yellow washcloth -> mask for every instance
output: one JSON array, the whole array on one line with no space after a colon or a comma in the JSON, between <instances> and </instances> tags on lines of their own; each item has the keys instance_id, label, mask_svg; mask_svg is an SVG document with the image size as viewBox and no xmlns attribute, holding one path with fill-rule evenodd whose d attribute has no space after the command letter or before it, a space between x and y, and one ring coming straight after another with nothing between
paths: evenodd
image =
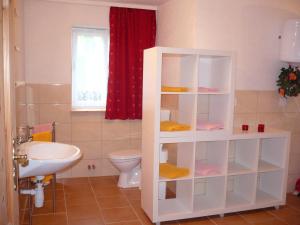
<instances>
[{"instance_id":1,"label":"yellow washcloth","mask_svg":"<svg viewBox=\"0 0 300 225\"><path fill-rule=\"evenodd\" d=\"M163 131L184 131L192 129L190 125L182 124L177 123L172 121L161 121L160 124L160 130Z\"/></svg>"},{"instance_id":2,"label":"yellow washcloth","mask_svg":"<svg viewBox=\"0 0 300 225\"><path fill-rule=\"evenodd\" d=\"M166 86L162 86L161 91L164 92L187 92L188 90L188 88L186 87L176 87Z\"/></svg>"},{"instance_id":3,"label":"yellow washcloth","mask_svg":"<svg viewBox=\"0 0 300 225\"><path fill-rule=\"evenodd\" d=\"M187 168L180 168L175 166L175 165L167 163L160 163L159 172L161 177L170 178L168 179L173 179L186 176L189 175L189 169Z\"/></svg>"},{"instance_id":4,"label":"yellow washcloth","mask_svg":"<svg viewBox=\"0 0 300 225\"><path fill-rule=\"evenodd\" d=\"M37 133L32 135L33 141L39 141L48 142L52 142L52 132L50 131L45 131L47 132L43 132Z\"/></svg>"},{"instance_id":5,"label":"yellow washcloth","mask_svg":"<svg viewBox=\"0 0 300 225\"><path fill-rule=\"evenodd\" d=\"M48 175L44 177L43 181L44 185L47 185L51 183L49 182L53 179L53 175ZM31 181L35 183L36 181L36 177L31 177Z\"/></svg>"}]
</instances>

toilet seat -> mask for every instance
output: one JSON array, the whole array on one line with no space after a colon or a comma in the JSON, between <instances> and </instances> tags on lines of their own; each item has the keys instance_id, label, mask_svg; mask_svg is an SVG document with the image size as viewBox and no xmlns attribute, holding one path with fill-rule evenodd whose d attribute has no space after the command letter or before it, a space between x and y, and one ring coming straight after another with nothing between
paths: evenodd
<instances>
[{"instance_id":1,"label":"toilet seat","mask_svg":"<svg viewBox=\"0 0 300 225\"><path fill-rule=\"evenodd\" d=\"M116 160L120 159L121 160L125 160L132 159L141 158L141 152L137 150L120 150L122 151L118 151L110 153L109 156L112 159L116 159Z\"/></svg>"}]
</instances>

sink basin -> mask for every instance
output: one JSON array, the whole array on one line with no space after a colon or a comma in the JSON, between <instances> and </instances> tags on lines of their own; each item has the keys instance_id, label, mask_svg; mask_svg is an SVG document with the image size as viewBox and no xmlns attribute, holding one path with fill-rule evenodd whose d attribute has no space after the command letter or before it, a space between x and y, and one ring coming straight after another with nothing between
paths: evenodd
<instances>
[{"instance_id":1,"label":"sink basin","mask_svg":"<svg viewBox=\"0 0 300 225\"><path fill-rule=\"evenodd\" d=\"M81 157L81 153L79 148L75 146L66 144L49 142L43 142L31 141L33 142L28 142L20 145L19 150L19 154L26 154L29 161L28 165L24 167L19 164L19 177L21 178L25 177L38 176L43 176L55 173L68 167L73 164Z\"/></svg>"}]
</instances>

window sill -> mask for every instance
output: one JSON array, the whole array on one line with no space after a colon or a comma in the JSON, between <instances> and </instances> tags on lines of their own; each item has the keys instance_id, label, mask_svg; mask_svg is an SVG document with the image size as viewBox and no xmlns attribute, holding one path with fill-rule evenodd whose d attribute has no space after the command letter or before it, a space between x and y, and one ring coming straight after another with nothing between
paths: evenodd
<instances>
[{"instance_id":1,"label":"window sill","mask_svg":"<svg viewBox=\"0 0 300 225\"><path fill-rule=\"evenodd\" d=\"M104 108L72 108L71 111L74 112L104 112L107 110Z\"/></svg>"}]
</instances>

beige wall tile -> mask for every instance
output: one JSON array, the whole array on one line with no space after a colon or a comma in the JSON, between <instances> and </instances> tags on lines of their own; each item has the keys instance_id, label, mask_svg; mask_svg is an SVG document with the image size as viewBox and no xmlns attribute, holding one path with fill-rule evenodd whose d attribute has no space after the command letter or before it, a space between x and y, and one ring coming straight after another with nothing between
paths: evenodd
<instances>
[{"instance_id":1,"label":"beige wall tile","mask_svg":"<svg viewBox=\"0 0 300 225\"><path fill-rule=\"evenodd\" d=\"M76 146L82 151L83 155L83 159L101 159L102 155L102 145L101 141L97 141L79 142L73 141L72 144Z\"/></svg>"},{"instance_id":2,"label":"beige wall tile","mask_svg":"<svg viewBox=\"0 0 300 225\"><path fill-rule=\"evenodd\" d=\"M176 95L162 95L161 100L161 107L167 109L178 109L178 96Z\"/></svg>"},{"instance_id":3,"label":"beige wall tile","mask_svg":"<svg viewBox=\"0 0 300 225\"><path fill-rule=\"evenodd\" d=\"M108 120L104 120L103 123L103 134L102 136L103 140L121 140L128 139L130 138L130 134L129 121L115 120L112 121Z\"/></svg>"},{"instance_id":4,"label":"beige wall tile","mask_svg":"<svg viewBox=\"0 0 300 225\"><path fill-rule=\"evenodd\" d=\"M65 178L72 177L72 167L69 167L65 169L56 174L57 176L57 178Z\"/></svg>"},{"instance_id":5,"label":"beige wall tile","mask_svg":"<svg viewBox=\"0 0 300 225\"><path fill-rule=\"evenodd\" d=\"M130 138L138 139L142 137L142 121L140 120L132 120L134 121L129 121L130 134Z\"/></svg>"},{"instance_id":6,"label":"beige wall tile","mask_svg":"<svg viewBox=\"0 0 300 225\"><path fill-rule=\"evenodd\" d=\"M40 122L39 114L40 115L39 109L40 105L38 104L28 104L27 107L27 121L28 125L32 126L33 125L39 124Z\"/></svg>"},{"instance_id":7,"label":"beige wall tile","mask_svg":"<svg viewBox=\"0 0 300 225\"><path fill-rule=\"evenodd\" d=\"M257 110L258 99L258 95L257 91L241 91L237 90L235 93L235 98L236 96L235 103L236 101L235 109L235 113L255 113Z\"/></svg>"},{"instance_id":8,"label":"beige wall tile","mask_svg":"<svg viewBox=\"0 0 300 225\"><path fill-rule=\"evenodd\" d=\"M69 123L56 123L56 141L59 142L67 143L71 143L71 124Z\"/></svg>"},{"instance_id":9,"label":"beige wall tile","mask_svg":"<svg viewBox=\"0 0 300 225\"><path fill-rule=\"evenodd\" d=\"M95 176L101 176L101 168L102 170L101 160L80 160L79 162L72 167L72 177L78 177ZM95 167L95 169L92 168L93 164ZM88 169L89 164L91 169Z\"/></svg>"},{"instance_id":10,"label":"beige wall tile","mask_svg":"<svg viewBox=\"0 0 300 225\"><path fill-rule=\"evenodd\" d=\"M40 85L38 84L26 84L26 94L27 104L31 104L40 103L40 98L39 89Z\"/></svg>"},{"instance_id":11,"label":"beige wall tile","mask_svg":"<svg viewBox=\"0 0 300 225\"><path fill-rule=\"evenodd\" d=\"M130 149L130 140L128 139L124 139L126 140L103 140L102 145L103 146L102 151L103 154L102 155L103 158L109 158L108 154L115 151L125 150Z\"/></svg>"},{"instance_id":12,"label":"beige wall tile","mask_svg":"<svg viewBox=\"0 0 300 225\"><path fill-rule=\"evenodd\" d=\"M42 103L54 103L71 104L71 86L68 84L40 84L39 89L39 102Z\"/></svg>"},{"instance_id":13,"label":"beige wall tile","mask_svg":"<svg viewBox=\"0 0 300 225\"><path fill-rule=\"evenodd\" d=\"M141 138L139 139L130 139L130 141L129 148L132 149L140 150L141 152L142 146L142 140Z\"/></svg>"},{"instance_id":14,"label":"beige wall tile","mask_svg":"<svg viewBox=\"0 0 300 225\"><path fill-rule=\"evenodd\" d=\"M300 134L292 134L291 137L291 143L290 150L290 154L295 153L300 153Z\"/></svg>"},{"instance_id":15,"label":"beige wall tile","mask_svg":"<svg viewBox=\"0 0 300 225\"><path fill-rule=\"evenodd\" d=\"M81 123L72 123L72 141L97 141L101 140L102 127L102 123L98 122L92 123L79 122Z\"/></svg>"},{"instance_id":16,"label":"beige wall tile","mask_svg":"<svg viewBox=\"0 0 300 225\"><path fill-rule=\"evenodd\" d=\"M26 104L26 85L22 85L15 88L15 98L16 104Z\"/></svg>"},{"instance_id":17,"label":"beige wall tile","mask_svg":"<svg viewBox=\"0 0 300 225\"><path fill-rule=\"evenodd\" d=\"M105 176L107 176L118 175L119 173L118 169L113 166L109 159L102 159L101 163L102 169L102 174L100 175Z\"/></svg>"},{"instance_id":18,"label":"beige wall tile","mask_svg":"<svg viewBox=\"0 0 300 225\"><path fill-rule=\"evenodd\" d=\"M242 113L240 114L235 114L234 117L234 127L238 129L240 129L242 124L248 124L249 126L249 130L257 130L258 118L256 113Z\"/></svg>"},{"instance_id":19,"label":"beige wall tile","mask_svg":"<svg viewBox=\"0 0 300 225\"><path fill-rule=\"evenodd\" d=\"M257 111L260 112L264 113L273 112L279 112L283 111L284 107L285 106L281 106L279 102L280 101L280 97L276 91L259 91L258 94L258 100Z\"/></svg>"},{"instance_id":20,"label":"beige wall tile","mask_svg":"<svg viewBox=\"0 0 300 225\"><path fill-rule=\"evenodd\" d=\"M71 114L72 122L102 122L104 119L105 112L72 112Z\"/></svg>"},{"instance_id":21,"label":"beige wall tile","mask_svg":"<svg viewBox=\"0 0 300 225\"><path fill-rule=\"evenodd\" d=\"M16 107L16 123L17 127L22 126L26 126L27 124L27 108L26 104L17 104Z\"/></svg>"},{"instance_id":22,"label":"beige wall tile","mask_svg":"<svg viewBox=\"0 0 300 225\"><path fill-rule=\"evenodd\" d=\"M40 123L46 123L54 121L61 123L70 123L71 121L71 106L68 104L40 104Z\"/></svg>"}]
</instances>

